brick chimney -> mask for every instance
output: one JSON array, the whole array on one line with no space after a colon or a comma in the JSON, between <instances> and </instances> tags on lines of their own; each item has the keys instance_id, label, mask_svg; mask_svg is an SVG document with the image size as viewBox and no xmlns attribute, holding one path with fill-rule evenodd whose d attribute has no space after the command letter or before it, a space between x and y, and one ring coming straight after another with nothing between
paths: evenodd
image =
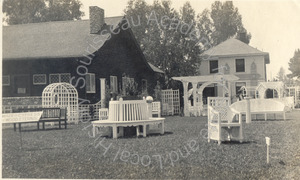
<instances>
[{"instance_id":1,"label":"brick chimney","mask_svg":"<svg viewBox=\"0 0 300 180\"><path fill-rule=\"evenodd\" d=\"M96 6L90 6L89 9L90 28L90 32L91 34L95 34L99 33L99 32L104 24L105 23L104 20L104 9L102 9Z\"/></svg>"}]
</instances>

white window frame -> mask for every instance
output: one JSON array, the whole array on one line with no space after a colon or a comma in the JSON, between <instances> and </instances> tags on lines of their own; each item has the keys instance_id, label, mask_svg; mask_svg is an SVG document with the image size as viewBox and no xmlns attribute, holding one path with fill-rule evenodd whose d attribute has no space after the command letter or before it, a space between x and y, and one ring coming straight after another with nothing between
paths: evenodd
<instances>
[{"instance_id":1,"label":"white window frame","mask_svg":"<svg viewBox=\"0 0 300 180\"><path fill-rule=\"evenodd\" d=\"M113 93L118 93L118 85L117 76L110 76L110 88L112 92Z\"/></svg>"},{"instance_id":2,"label":"white window frame","mask_svg":"<svg viewBox=\"0 0 300 180\"><path fill-rule=\"evenodd\" d=\"M47 83L47 79L46 74L34 74L33 77L33 84L36 85L43 85ZM44 82L36 83L35 81L35 77L37 77L38 76L44 76Z\"/></svg>"},{"instance_id":3,"label":"white window frame","mask_svg":"<svg viewBox=\"0 0 300 180\"><path fill-rule=\"evenodd\" d=\"M87 73L86 76L86 80L85 78L86 82L86 93L96 93L96 89L95 78L95 74L93 73ZM88 75L89 77L89 82L87 79Z\"/></svg>"},{"instance_id":4,"label":"white window frame","mask_svg":"<svg viewBox=\"0 0 300 180\"><path fill-rule=\"evenodd\" d=\"M10 75L3 75L2 80L2 86L10 86ZM3 78L6 78L4 77L8 78L8 84L4 84L3 82Z\"/></svg>"},{"instance_id":5,"label":"white window frame","mask_svg":"<svg viewBox=\"0 0 300 180\"><path fill-rule=\"evenodd\" d=\"M55 83L53 82L51 82L51 76L54 75L58 75L59 82L55 82L56 83L61 83L62 82L61 79L61 75L70 75L71 78L71 74L69 73L55 73L53 74L49 74L49 84ZM69 83L69 82L68 81L68 83Z\"/></svg>"}]
</instances>

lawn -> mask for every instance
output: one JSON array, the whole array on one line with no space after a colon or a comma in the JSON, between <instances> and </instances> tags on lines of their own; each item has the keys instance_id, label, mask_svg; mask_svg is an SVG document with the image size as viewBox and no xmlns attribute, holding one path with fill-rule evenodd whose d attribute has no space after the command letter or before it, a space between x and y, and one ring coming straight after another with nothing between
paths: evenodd
<instances>
[{"instance_id":1,"label":"lawn","mask_svg":"<svg viewBox=\"0 0 300 180\"><path fill-rule=\"evenodd\" d=\"M22 132L22 149L20 141L20 134L12 129L3 129L2 135L3 151L2 157L3 161L2 172L3 178L85 178L93 179L108 178L144 179L149 178L166 179L164 178L188 179L300 179L300 111L295 111L287 114L287 120L270 120L266 121L260 120L254 121L250 124L244 124L245 143L231 142L225 142L219 146L214 142L208 143L205 137L207 128L205 117L167 117L165 123L165 135L154 134L144 138L130 137L114 139L98 136L94 138L90 137L91 127L89 122L76 125L71 125L65 130L54 129L42 131L30 130L35 127L25 127L29 130ZM266 164L266 150L265 137L271 137L270 158L270 164Z\"/></svg>"}]
</instances>

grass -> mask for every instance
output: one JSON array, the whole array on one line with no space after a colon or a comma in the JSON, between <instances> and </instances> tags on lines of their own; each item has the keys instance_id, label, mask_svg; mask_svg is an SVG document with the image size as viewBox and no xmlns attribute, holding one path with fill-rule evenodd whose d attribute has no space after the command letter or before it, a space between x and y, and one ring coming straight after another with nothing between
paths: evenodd
<instances>
[{"instance_id":1,"label":"grass","mask_svg":"<svg viewBox=\"0 0 300 180\"><path fill-rule=\"evenodd\" d=\"M219 146L214 142L208 143L206 138L201 137L207 133L206 117L167 117L165 123L166 135L152 134L145 138L130 137L115 139L102 137L92 138L87 134L91 131L90 122L77 125L71 125L65 130L54 129L42 131L29 130L22 133L22 149L20 142L20 134L12 129L3 129L2 141L3 145L3 158L2 174L3 178L98 178L108 178L163 179L167 178L178 179L293 179L300 179L300 144L299 140L300 130L300 111L295 111L287 114L287 120L254 121L250 124L243 124L245 143L231 142L224 142ZM265 139L266 135L271 138L270 157L270 164L266 164L266 148ZM26 129L34 129L34 127L26 127Z\"/></svg>"}]
</instances>

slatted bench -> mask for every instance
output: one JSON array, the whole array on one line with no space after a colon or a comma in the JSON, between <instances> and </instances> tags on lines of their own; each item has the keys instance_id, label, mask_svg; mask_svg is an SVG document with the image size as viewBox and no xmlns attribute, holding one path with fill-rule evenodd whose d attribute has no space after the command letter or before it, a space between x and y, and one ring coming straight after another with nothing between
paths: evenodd
<instances>
[{"instance_id":1,"label":"slatted bench","mask_svg":"<svg viewBox=\"0 0 300 180\"><path fill-rule=\"evenodd\" d=\"M118 136L123 136L124 132L123 128L126 127L132 127L130 126L136 127L138 137L141 133L140 132L140 126L144 127L143 128L143 136L146 137L147 135L147 130L151 124L152 125L157 124L160 128L160 133L164 135L164 122L165 118L149 118L149 114L148 107L146 100L136 100L124 101L121 99L118 101L109 101L109 111L107 120L100 120L92 122L93 126L93 135L96 136L96 131L98 127L112 127L113 138L118 138ZM117 132L119 128L119 133Z\"/></svg>"},{"instance_id":2,"label":"slatted bench","mask_svg":"<svg viewBox=\"0 0 300 180\"><path fill-rule=\"evenodd\" d=\"M42 123L43 130L45 130L45 123L48 122L58 122L59 124L59 129L61 129L62 122L64 122L63 124L65 129L67 129L67 112L65 108L23 108L21 109L17 109L18 114L19 113L30 112L37 112L42 111L42 114L39 120L40 121L34 122L38 124L37 125L38 131L40 128L40 123ZM23 121L16 123L14 123L14 129L16 132L16 124L20 125L19 126L19 132L21 129L21 124L24 123L34 123L30 121Z\"/></svg>"}]
</instances>

